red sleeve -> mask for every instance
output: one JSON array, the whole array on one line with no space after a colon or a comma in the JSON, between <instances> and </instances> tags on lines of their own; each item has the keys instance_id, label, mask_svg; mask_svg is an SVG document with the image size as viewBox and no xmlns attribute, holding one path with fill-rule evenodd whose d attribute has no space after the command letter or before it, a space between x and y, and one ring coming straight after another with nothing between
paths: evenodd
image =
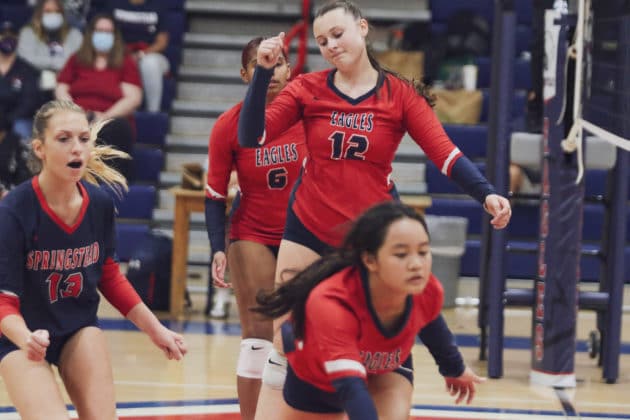
<instances>
[{"instance_id":1,"label":"red sleeve","mask_svg":"<svg viewBox=\"0 0 630 420\"><path fill-rule=\"evenodd\" d=\"M209 140L208 153L208 165L207 182L205 190L208 198L216 200L225 200L228 192L227 190L233 165L232 141L235 141L237 134L238 112L234 113L229 111L218 118L212 129ZM235 114L237 118L230 118Z\"/></svg>"},{"instance_id":2,"label":"red sleeve","mask_svg":"<svg viewBox=\"0 0 630 420\"><path fill-rule=\"evenodd\" d=\"M124 59L121 78L121 82L132 84L137 86L142 87L140 75L138 67L135 61L130 55L126 55Z\"/></svg>"},{"instance_id":3,"label":"red sleeve","mask_svg":"<svg viewBox=\"0 0 630 420\"><path fill-rule=\"evenodd\" d=\"M57 80L59 83L72 84L72 83L76 77L76 65L77 67L76 59L76 55L72 55L67 61L63 67L60 71L57 76Z\"/></svg>"},{"instance_id":4,"label":"red sleeve","mask_svg":"<svg viewBox=\"0 0 630 420\"><path fill-rule=\"evenodd\" d=\"M119 265L111 257L106 259L102 269L102 276L98 286L99 289L106 299L124 316L136 305L141 302L141 298L125 276L120 271Z\"/></svg>"},{"instance_id":5,"label":"red sleeve","mask_svg":"<svg viewBox=\"0 0 630 420\"><path fill-rule=\"evenodd\" d=\"M358 346L358 339L360 331L359 321L353 312L345 305L336 298L316 293L307 300L305 319L306 318L305 331L311 330L313 334L308 334L308 338L314 338L314 348L309 350L316 352L323 365L323 368L331 382L338 379L348 377L359 377L363 379L367 378L366 370L362 363Z\"/></svg>"},{"instance_id":6,"label":"red sleeve","mask_svg":"<svg viewBox=\"0 0 630 420\"><path fill-rule=\"evenodd\" d=\"M0 323L6 316L13 315L17 315L21 316L20 310L20 306L19 297L5 293L0 293Z\"/></svg>"},{"instance_id":7,"label":"red sleeve","mask_svg":"<svg viewBox=\"0 0 630 420\"><path fill-rule=\"evenodd\" d=\"M449 138L433 110L426 100L416 92L413 87L401 81L399 81L402 90L403 102L404 123L410 135L420 146L430 159L440 170L445 176L450 176L451 170L455 162L462 154Z\"/></svg>"},{"instance_id":8,"label":"red sleeve","mask_svg":"<svg viewBox=\"0 0 630 420\"><path fill-rule=\"evenodd\" d=\"M300 76L289 83L267 107L265 122L265 131L264 138L268 141L272 141L277 138L301 119L302 115L302 107L301 94L304 90L303 81L303 76Z\"/></svg>"}]
</instances>

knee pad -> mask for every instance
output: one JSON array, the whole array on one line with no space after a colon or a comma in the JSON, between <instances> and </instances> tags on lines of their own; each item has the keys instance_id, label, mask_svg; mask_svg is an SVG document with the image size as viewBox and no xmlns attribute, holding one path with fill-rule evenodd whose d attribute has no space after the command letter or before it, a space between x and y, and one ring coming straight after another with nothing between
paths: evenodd
<instances>
[{"instance_id":1,"label":"knee pad","mask_svg":"<svg viewBox=\"0 0 630 420\"><path fill-rule=\"evenodd\" d=\"M287 360L285 356L280 354L273 347L268 355L264 368L262 376L262 382L274 390L282 390L285 380L287 372Z\"/></svg>"},{"instance_id":2,"label":"knee pad","mask_svg":"<svg viewBox=\"0 0 630 420\"><path fill-rule=\"evenodd\" d=\"M242 339L240 346L240 351L238 360L236 374L241 377L261 379L263 373L263 369L269 353L273 346L271 342L267 340L254 338Z\"/></svg>"}]
</instances>

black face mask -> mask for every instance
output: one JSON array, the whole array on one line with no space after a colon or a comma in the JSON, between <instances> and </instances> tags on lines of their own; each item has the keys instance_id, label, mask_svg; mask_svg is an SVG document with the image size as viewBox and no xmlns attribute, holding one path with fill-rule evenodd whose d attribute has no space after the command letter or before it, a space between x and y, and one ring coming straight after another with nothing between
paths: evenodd
<instances>
[{"instance_id":1,"label":"black face mask","mask_svg":"<svg viewBox=\"0 0 630 420\"><path fill-rule=\"evenodd\" d=\"M17 43L18 41L16 37L10 36L9 36L2 38L0 41L0 53L4 55L10 55L14 53L17 47Z\"/></svg>"}]
</instances>

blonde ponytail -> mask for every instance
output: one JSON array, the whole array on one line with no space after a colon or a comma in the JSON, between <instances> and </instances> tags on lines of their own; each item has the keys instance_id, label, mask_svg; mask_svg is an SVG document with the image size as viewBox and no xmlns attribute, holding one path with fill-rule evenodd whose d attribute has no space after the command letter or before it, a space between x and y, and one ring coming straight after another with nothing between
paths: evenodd
<instances>
[{"instance_id":1,"label":"blonde ponytail","mask_svg":"<svg viewBox=\"0 0 630 420\"><path fill-rule=\"evenodd\" d=\"M97 123L90 128L90 142L93 146L90 158L86 166L86 171L83 178L90 183L97 185L101 182L113 189L117 194L121 195L123 191L128 191L127 179L118 171L105 163L109 160L120 158L125 159L132 158L125 152L118 150L111 146L97 143L99 131L112 120L105 120Z\"/></svg>"}]
</instances>

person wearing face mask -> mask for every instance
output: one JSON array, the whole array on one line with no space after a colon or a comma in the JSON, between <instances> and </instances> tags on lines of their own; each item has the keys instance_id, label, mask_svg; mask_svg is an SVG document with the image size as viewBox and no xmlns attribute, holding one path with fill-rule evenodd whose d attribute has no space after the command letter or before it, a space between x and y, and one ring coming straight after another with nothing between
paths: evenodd
<instances>
[{"instance_id":1,"label":"person wearing face mask","mask_svg":"<svg viewBox=\"0 0 630 420\"><path fill-rule=\"evenodd\" d=\"M57 99L72 100L86 110L91 122L114 119L104 127L100 137L104 142L128 153L131 151L135 139L133 114L140 104L142 99L141 81L137 65L132 57L126 53L123 40L110 14L96 14L86 27L82 44L77 52L70 57L58 75L55 95ZM130 180L133 176L129 160L121 160L112 164Z\"/></svg>"},{"instance_id":2,"label":"person wearing face mask","mask_svg":"<svg viewBox=\"0 0 630 420\"><path fill-rule=\"evenodd\" d=\"M83 36L76 28L70 27L66 19L64 9L61 0L38 0L35 5L30 23L21 30L19 37L17 54L42 72L40 83L40 88L44 91L46 96L44 100L52 99L54 88L56 84L56 75L70 56L77 51L81 44Z\"/></svg>"},{"instance_id":3,"label":"person wearing face mask","mask_svg":"<svg viewBox=\"0 0 630 420\"><path fill-rule=\"evenodd\" d=\"M31 138L32 118L39 105L39 94L37 88L39 72L26 61L17 56L16 51L18 41L12 23L4 22L0 27L0 115L5 116L12 125L13 130L25 141Z\"/></svg>"}]
</instances>

